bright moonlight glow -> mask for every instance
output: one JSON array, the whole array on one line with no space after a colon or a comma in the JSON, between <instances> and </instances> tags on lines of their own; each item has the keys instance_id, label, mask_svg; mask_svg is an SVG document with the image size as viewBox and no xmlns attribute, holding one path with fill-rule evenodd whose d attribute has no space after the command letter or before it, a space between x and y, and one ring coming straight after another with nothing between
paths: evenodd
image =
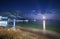
<instances>
[{"instance_id":1,"label":"bright moonlight glow","mask_svg":"<svg viewBox=\"0 0 60 39\"><path fill-rule=\"evenodd\" d=\"M45 15L44 17L43 15L43 19L46 19Z\"/></svg>"}]
</instances>

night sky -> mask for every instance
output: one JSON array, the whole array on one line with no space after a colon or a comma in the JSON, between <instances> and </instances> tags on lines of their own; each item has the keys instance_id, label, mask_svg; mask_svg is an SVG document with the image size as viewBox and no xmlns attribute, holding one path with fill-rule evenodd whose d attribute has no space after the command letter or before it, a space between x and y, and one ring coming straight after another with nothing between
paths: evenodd
<instances>
[{"instance_id":1,"label":"night sky","mask_svg":"<svg viewBox=\"0 0 60 39\"><path fill-rule=\"evenodd\" d=\"M49 20L49 18L56 19L60 19L60 0L0 0L0 10L1 14L3 13L1 11L16 11L17 13L17 15L18 13L20 17L20 15L26 18L33 18L38 19L40 16L37 14L42 14L46 15ZM7 12L7 13L8 13L9 12Z\"/></svg>"}]
</instances>

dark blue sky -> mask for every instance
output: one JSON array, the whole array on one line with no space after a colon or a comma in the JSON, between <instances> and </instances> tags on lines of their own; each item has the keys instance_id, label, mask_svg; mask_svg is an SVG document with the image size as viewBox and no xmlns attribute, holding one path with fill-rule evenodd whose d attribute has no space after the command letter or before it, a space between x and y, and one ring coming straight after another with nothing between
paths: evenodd
<instances>
[{"instance_id":1,"label":"dark blue sky","mask_svg":"<svg viewBox=\"0 0 60 39\"><path fill-rule=\"evenodd\" d=\"M51 9L60 9L60 0L0 0L0 10L10 10L8 9L15 10L30 10L39 9L44 10L45 8L45 10L50 8Z\"/></svg>"},{"instance_id":2,"label":"dark blue sky","mask_svg":"<svg viewBox=\"0 0 60 39\"><path fill-rule=\"evenodd\" d=\"M43 13L49 12L47 13L53 13L54 12L56 13L54 14L58 14L54 16L60 17L57 15L60 14L60 0L0 0L0 12L1 10L4 11L9 11L9 10L13 11L17 11L22 12L23 16L24 14L31 14L33 12L37 13L36 14L40 12ZM25 16L26 16L27 15L25 15ZM56 11L56 12L55 12L55 11Z\"/></svg>"}]
</instances>

